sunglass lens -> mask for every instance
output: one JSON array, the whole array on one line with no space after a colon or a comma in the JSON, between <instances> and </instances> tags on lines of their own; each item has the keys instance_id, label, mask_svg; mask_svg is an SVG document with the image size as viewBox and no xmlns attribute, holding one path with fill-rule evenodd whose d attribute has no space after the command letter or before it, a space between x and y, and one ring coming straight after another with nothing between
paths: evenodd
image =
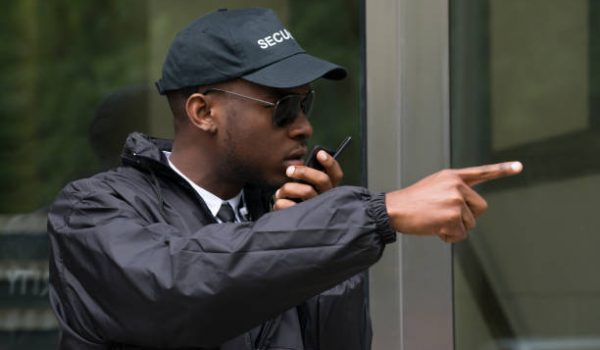
<instances>
[{"instance_id":1,"label":"sunglass lens","mask_svg":"<svg viewBox=\"0 0 600 350\"><path fill-rule=\"evenodd\" d=\"M301 107L304 114L308 116L311 113L314 102L315 92L316 91L312 90L301 100Z\"/></svg>"},{"instance_id":2,"label":"sunglass lens","mask_svg":"<svg viewBox=\"0 0 600 350\"><path fill-rule=\"evenodd\" d=\"M299 102L300 100L297 95L289 95L283 97L279 100L278 100L274 114L274 120L275 124L279 127L284 127L290 124L296 117L300 110L300 106Z\"/></svg>"},{"instance_id":3,"label":"sunglass lens","mask_svg":"<svg viewBox=\"0 0 600 350\"><path fill-rule=\"evenodd\" d=\"M312 108L314 97L314 90L305 95L291 95L285 96L278 100L274 115L274 122L279 127L284 127L292 123L301 111L308 116Z\"/></svg>"}]
</instances>

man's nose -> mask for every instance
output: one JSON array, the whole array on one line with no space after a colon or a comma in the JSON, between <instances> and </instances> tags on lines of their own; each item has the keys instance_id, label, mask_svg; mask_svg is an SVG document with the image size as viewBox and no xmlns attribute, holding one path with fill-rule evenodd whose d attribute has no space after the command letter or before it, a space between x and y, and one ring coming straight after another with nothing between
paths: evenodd
<instances>
[{"instance_id":1,"label":"man's nose","mask_svg":"<svg viewBox=\"0 0 600 350\"><path fill-rule=\"evenodd\" d=\"M307 139L312 136L313 130L312 126L307 116L302 112L300 112L293 122L289 125L288 130L290 137L294 139Z\"/></svg>"}]
</instances>

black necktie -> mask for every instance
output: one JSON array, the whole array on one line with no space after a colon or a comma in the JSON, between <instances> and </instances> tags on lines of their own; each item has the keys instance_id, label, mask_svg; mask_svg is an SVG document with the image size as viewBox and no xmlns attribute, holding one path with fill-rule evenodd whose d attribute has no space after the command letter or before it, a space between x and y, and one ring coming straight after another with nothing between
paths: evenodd
<instances>
[{"instance_id":1,"label":"black necktie","mask_svg":"<svg viewBox=\"0 0 600 350\"><path fill-rule=\"evenodd\" d=\"M216 216L219 219L224 223L231 223L236 221L235 213L234 212L231 206L228 202L223 202Z\"/></svg>"}]
</instances>

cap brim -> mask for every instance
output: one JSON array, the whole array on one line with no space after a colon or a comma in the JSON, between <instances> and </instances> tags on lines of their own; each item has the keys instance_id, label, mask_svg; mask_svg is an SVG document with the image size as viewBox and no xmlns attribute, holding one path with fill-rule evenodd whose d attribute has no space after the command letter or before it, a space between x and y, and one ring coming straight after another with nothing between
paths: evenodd
<instances>
[{"instance_id":1,"label":"cap brim","mask_svg":"<svg viewBox=\"0 0 600 350\"><path fill-rule=\"evenodd\" d=\"M322 77L326 79L335 80L340 80L345 78L347 74L346 70L342 67L329 62L304 53L299 53L272 64L246 75L241 78L260 85L275 88L291 88L307 84Z\"/></svg>"}]
</instances>

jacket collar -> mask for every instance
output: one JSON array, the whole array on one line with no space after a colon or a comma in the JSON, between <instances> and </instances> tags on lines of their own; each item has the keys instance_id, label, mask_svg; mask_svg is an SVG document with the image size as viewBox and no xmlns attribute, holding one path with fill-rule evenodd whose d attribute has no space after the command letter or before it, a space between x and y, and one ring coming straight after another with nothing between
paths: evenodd
<instances>
[{"instance_id":1,"label":"jacket collar","mask_svg":"<svg viewBox=\"0 0 600 350\"><path fill-rule=\"evenodd\" d=\"M132 166L141 170L157 174L163 177L180 178L170 167L167 160L162 151L171 151L172 147L172 140L157 138L152 137L138 132L134 132L129 135L125 143L121 157L124 166ZM272 198L275 189L266 188L252 185L246 185L244 189L246 202L250 216L254 220L271 210Z\"/></svg>"},{"instance_id":2,"label":"jacket collar","mask_svg":"<svg viewBox=\"0 0 600 350\"><path fill-rule=\"evenodd\" d=\"M123 149L122 157L141 157L159 162L164 162L162 151L171 151L172 145L172 141L170 140L151 137L135 131L128 136Z\"/></svg>"}]
</instances>

